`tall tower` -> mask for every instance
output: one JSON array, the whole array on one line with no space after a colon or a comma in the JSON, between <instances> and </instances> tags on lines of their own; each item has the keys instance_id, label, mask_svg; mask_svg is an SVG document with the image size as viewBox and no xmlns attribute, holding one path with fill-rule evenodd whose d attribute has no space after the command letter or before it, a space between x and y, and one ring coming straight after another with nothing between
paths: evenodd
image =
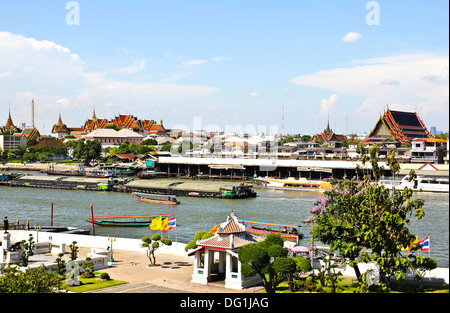
<instances>
[{"instance_id":1,"label":"tall tower","mask_svg":"<svg viewBox=\"0 0 450 313\"><path fill-rule=\"evenodd\" d=\"M32 99L31 108L31 125L34 129L34 99Z\"/></svg>"}]
</instances>

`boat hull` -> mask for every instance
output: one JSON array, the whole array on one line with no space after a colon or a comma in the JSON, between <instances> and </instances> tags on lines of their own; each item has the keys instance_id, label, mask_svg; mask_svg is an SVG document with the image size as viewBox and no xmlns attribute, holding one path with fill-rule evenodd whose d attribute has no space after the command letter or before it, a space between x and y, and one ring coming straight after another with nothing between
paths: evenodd
<instances>
[{"instance_id":1,"label":"boat hull","mask_svg":"<svg viewBox=\"0 0 450 313\"><path fill-rule=\"evenodd\" d=\"M148 195L142 194L132 193L132 196L136 196L140 201L148 203L153 203L169 205L176 205L180 203L178 202L174 196L166 195L168 196L159 196L159 198L153 197L151 196L153 195L147 194ZM163 199L163 198L167 198L168 199Z\"/></svg>"},{"instance_id":2,"label":"boat hull","mask_svg":"<svg viewBox=\"0 0 450 313\"><path fill-rule=\"evenodd\" d=\"M148 203L155 203L169 205L176 205L180 203L178 202L177 202L166 200L151 199L147 198L138 198L140 201Z\"/></svg>"}]
</instances>

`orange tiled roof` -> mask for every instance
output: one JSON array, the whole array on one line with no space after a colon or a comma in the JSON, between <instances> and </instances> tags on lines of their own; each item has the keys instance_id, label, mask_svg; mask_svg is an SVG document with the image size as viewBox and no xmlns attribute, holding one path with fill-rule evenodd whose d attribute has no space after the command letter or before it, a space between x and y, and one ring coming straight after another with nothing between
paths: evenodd
<instances>
[{"instance_id":1,"label":"orange tiled roof","mask_svg":"<svg viewBox=\"0 0 450 313\"><path fill-rule=\"evenodd\" d=\"M239 247L247 244L256 242L260 240L260 237L245 232L237 236L233 234L226 236L222 236L218 234L214 236L203 241L197 243L197 247L217 248L230 250L239 248Z\"/></svg>"}]
</instances>

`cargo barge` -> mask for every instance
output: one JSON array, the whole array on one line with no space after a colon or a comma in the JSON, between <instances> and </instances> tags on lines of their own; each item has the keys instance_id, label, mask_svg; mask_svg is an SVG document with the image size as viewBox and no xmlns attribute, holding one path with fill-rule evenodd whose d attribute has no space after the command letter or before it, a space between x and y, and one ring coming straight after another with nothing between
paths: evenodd
<instances>
[{"instance_id":1,"label":"cargo barge","mask_svg":"<svg viewBox=\"0 0 450 313\"><path fill-rule=\"evenodd\" d=\"M142 192L147 193L180 196L202 197L211 198L236 199L256 197L256 193L252 188L252 186L244 183L232 184L228 182L217 182L192 180L172 179L157 179L149 180L143 179L129 182L121 186L116 186L113 188L128 192Z\"/></svg>"},{"instance_id":2,"label":"cargo barge","mask_svg":"<svg viewBox=\"0 0 450 313\"><path fill-rule=\"evenodd\" d=\"M135 192L148 193L162 195L184 196L229 199L239 199L243 198L256 197L256 193L253 189L251 185L243 183L217 182L193 180L169 179L123 179L111 178L105 179L73 176L37 175L26 175L12 180L1 182L5 185L15 187L27 187L78 190L127 192L130 193Z\"/></svg>"}]
</instances>

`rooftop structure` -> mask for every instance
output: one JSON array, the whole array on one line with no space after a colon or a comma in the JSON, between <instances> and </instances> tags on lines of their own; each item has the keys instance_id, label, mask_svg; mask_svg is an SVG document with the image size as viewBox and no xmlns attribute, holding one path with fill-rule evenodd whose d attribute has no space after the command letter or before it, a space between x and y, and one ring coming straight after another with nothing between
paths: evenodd
<instances>
[{"instance_id":1,"label":"rooftop structure","mask_svg":"<svg viewBox=\"0 0 450 313\"><path fill-rule=\"evenodd\" d=\"M97 119L95 112L95 108L91 119L87 119L83 127L85 132L89 132L93 131L97 129L112 128L121 129L129 129L141 134L145 134L161 136L167 136L169 132L163 127L162 119L158 125L154 120L139 119L131 114L126 115L120 114L116 116L110 120L106 119Z\"/></svg>"},{"instance_id":2,"label":"rooftop structure","mask_svg":"<svg viewBox=\"0 0 450 313\"><path fill-rule=\"evenodd\" d=\"M396 111L391 110L388 108L385 113L381 116L365 141L365 143L374 143L384 141L397 141L403 144L409 144L414 138L431 138L431 136L417 113L410 112Z\"/></svg>"},{"instance_id":3,"label":"rooftop structure","mask_svg":"<svg viewBox=\"0 0 450 313\"><path fill-rule=\"evenodd\" d=\"M127 141L131 143L133 142L141 144L144 138L143 136L139 134L128 129L122 129L119 131L112 129L97 129L81 137L90 140L96 140L100 141L103 147L108 146L112 146L116 144L120 144Z\"/></svg>"},{"instance_id":4,"label":"rooftop structure","mask_svg":"<svg viewBox=\"0 0 450 313\"><path fill-rule=\"evenodd\" d=\"M188 253L189 256L194 255L194 271L191 282L193 283L206 284L214 279L213 276L223 277L225 280L225 288L240 289L253 285L258 280L258 275L250 278L245 278L241 272L241 264L238 258L238 248L246 244L262 241L264 237L254 235L250 233L246 232L246 226L238 221L237 217L232 211L226 221L220 224L214 236L197 242L198 248ZM204 252L204 261L201 265L201 256ZM218 258L218 262L214 261Z\"/></svg>"},{"instance_id":5,"label":"rooftop structure","mask_svg":"<svg viewBox=\"0 0 450 313\"><path fill-rule=\"evenodd\" d=\"M333 143L345 141L347 139L345 135L339 134L335 134L330 127L328 121L326 129L320 134L318 134L314 135L311 141L312 142L321 143Z\"/></svg>"}]
</instances>

